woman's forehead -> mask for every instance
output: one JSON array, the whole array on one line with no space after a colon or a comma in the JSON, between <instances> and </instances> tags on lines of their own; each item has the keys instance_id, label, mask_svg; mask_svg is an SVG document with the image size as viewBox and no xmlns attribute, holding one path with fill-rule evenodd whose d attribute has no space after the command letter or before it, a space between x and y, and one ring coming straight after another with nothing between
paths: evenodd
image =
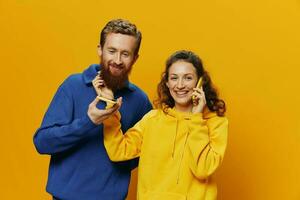
<instances>
[{"instance_id":1,"label":"woman's forehead","mask_svg":"<svg viewBox=\"0 0 300 200\"><path fill-rule=\"evenodd\" d=\"M178 61L174 63L170 66L169 70L169 74L196 74L196 70L194 66L191 63L183 61Z\"/></svg>"}]
</instances>

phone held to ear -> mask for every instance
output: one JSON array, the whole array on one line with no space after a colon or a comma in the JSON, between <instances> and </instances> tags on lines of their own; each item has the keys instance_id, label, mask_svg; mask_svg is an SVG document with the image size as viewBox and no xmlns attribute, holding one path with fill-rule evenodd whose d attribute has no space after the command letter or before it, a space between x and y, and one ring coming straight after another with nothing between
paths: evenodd
<instances>
[{"instance_id":1,"label":"phone held to ear","mask_svg":"<svg viewBox=\"0 0 300 200\"><path fill-rule=\"evenodd\" d=\"M118 103L116 101L116 99L112 99L112 100L106 98L102 96L101 95L101 94L98 96L97 97L99 100L104 101L108 103L114 104ZM99 69L98 74L101 78L101 70L100 71Z\"/></svg>"},{"instance_id":2,"label":"phone held to ear","mask_svg":"<svg viewBox=\"0 0 300 200\"><path fill-rule=\"evenodd\" d=\"M196 88L201 88L202 86L202 77L200 77L197 83ZM193 102L194 101L196 97L195 96L194 94L192 97Z\"/></svg>"}]
</instances>

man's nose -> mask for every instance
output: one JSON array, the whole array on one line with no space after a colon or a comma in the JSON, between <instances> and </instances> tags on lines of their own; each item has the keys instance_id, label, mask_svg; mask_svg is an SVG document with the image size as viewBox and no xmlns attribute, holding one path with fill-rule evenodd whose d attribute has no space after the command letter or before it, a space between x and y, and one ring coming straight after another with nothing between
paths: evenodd
<instances>
[{"instance_id":1,"label":"man's nose","mask_svg":"<svg viewBox=\"0 0 300 200\"><path fill-rule=\"evenodd\" d=\"M121 55L122 54L117 53L119 54L116 54L114 61L117 65L118 65L122 64Z\"/></svg>"}]
</instances>

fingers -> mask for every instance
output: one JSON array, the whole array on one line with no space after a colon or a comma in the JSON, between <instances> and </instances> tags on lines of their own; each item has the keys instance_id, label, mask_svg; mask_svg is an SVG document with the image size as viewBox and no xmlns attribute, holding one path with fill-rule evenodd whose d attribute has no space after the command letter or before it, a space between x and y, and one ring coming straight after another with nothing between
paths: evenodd
<instances>
[{"instance_id":1,"label":"fingers","mask_svg":"<svg viewBox=\"0 0 300 200\"><path fill-rule=\"evenodd\" d=\"M106 116L108 117L113 114L114 114L118 111L121 106L122 102L122 97L120 97L117 99L117 103L115 103L112 107L105 110L104 111Z\"/></svg>"},{"instance_id":2,"label":"fingers","mask_svg":"<svg viewBox=\"0 0 300 200\"><path fill-rule=\"evenodd\" d=\"M116 101L111 107L112 108L116 110L117 110L121 107L122 101L122 97L119 97Z\"/></svg>"},{"instance_id":3,"label":"fingers","mask_svg":"<svg viewBox=\"0 0 300 200\"><path fill-rule=\"evenodd\" d=\"M199 101L203 101L205 104L206 102L205 94L202 87L200 88L193 88L194 92L191 94L194 96L193 103L194 105L198 104Z\"/></svg>"},{"instance_id":4,"label":"fingers","mask_svg":"<svg viewBox=\"0 0 300 200\"><path fill-rule=\"evenodd\" d=\"M117 106L121 107L122 103L122 97L119 97L116 102L117 102L115 106Z\"/></svg>"},{"instance_id":5,"label":"fingers","mask_svg":"<svg viewBox=\"0 0 300 200\"><path fill-rule=\"evenodd\" d=\"M96 106L99 101L100 100L96 97L89 105L90 107L95 106Z\"/></svg>"},{"instance_id":6,"label":"fingers","mask_svg":"<svg viewBox=\"0 0 300 200\"><path fill-rule=\"evenodd\" d=\"M192 94L194 97L193 102L192 100L193 105L192 112L195 113L201 113L203 110L206 104L206 101L205 92L204 92L202 87L200 88L196 88L192 89L194 90Z\"/></svg>"},{"instance_id":7,"label":"fingers","mask_svg":"<svg viewBox=\"0 0 300 200\"><path fill-rule=\"evenodd\" d=\"M105 82L104 81L100 75L96 75L92 82L94 83L92 84L96 83L102 85L100 86L105 86Z\"/></svg>"},{"instance_id":8,"label":"fingers","mask_svg":"<svg viewBox=\"0 0 300 200\"><path fill-rule=\"evenodd\" d=\"M106 85L105 84L104 79L103 81L99 75L98 75L93 79L92 84L96 92L99 96L103 96L103 93L106 93L102 90L105 90Z\"/></svg>"},{"instance_id":9,"label":"fingers","mask_svg":"<svg viewBox=\"0 0 300 200\"><path fill-rule=\"evenodd\" d=\"M112 107L104 110L100 110L97 112L102 113L102 117L108 118L106 117L108 117L114 113L118 110L118 107L114 106Z\"/></svg>"},{"instance_id":10,"label":"fingers","mask_svg":"<svg viewBox=\"0 0 300 200\"><path fill-rule=\"evenodd\" d=\"M202 85L200 88L193 88L194 91L203 92L204 92Z\"/></svg>"},{"instance_id":11,"label":"fingers","mask_svg":"<svg viewBox=\"0 0 300 200\"><path fill-rule=\"evenodd\" d=\"M101 124L103 121L112 115L116 112L117 112L120 107L121 103L120 98L118 99L118 103L113 106L113 107L106 109L98 109L96 106L100 99L96 98L90 103L87 113L92 122L97 125Z\"/></svg>"},{"instance_id":12,"label":"fingers","mask_svg":"<svg viewBox=\"0 0 300 200\"><path fill-rule=\"evenodd\" d=\"M120 105L119 107L116 103L114 106L103 111L106 112L106 115L111 115L117 112L120 107Z\"/></svg>"},{"instance_id":13,"label":"fingers","mask_svg":"<svg viewBox=\"0 0 300 200\"><path fill-rule=\"evenodd\" d=\"M194 90L192 94L196 96L200 96L198 95L202 96L205 96L205 92L204 92L202 87L200 88L193 88L193 90Z\"/></svg>"},{"instance_id":14,"label":"fingers","mask_svg":"<svg viewBox=\"0 0 300 200\"><path fill-rule=\"evenodd\" d=\"M97 88L101 87L105 87L105 83L104 80L100 79L99 75L98 77L97 75L94 80L92 82L93 86Z\"/></svg>"}]
</instances>

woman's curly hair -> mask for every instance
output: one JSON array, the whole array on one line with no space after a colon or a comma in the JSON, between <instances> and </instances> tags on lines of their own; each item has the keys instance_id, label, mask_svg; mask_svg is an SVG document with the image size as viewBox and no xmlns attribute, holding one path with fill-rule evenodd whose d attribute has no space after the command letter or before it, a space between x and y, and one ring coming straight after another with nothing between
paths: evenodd
<instances>
[{"instance_id":1,"label":"woman's curly hair","mask_svg":"<svg viewBox=\"0 0 300 200\"><path fill-rule=\"evenodd\" d=\"M202 62L200 58L194 53L190 51L185 50L181 50L174 53L170 56L166 62L166 66L165 70L162 74L161 80L157 87L158 97L154 102L155 108L160 108L164 110L167 106L171 108L175 106L175 103L166 84L168 80L169 76L169 70L172 64L178 61L182 61L190 63L195 67L197 73L198 79L202 76L202 86L205 94L207 107L208 107L210 111L216 112L218 116L224 116L226 109L225 102L218 98L217 90L213 86L211 79L208 73L204 70Z\"/></svg>"}]
</instances>

